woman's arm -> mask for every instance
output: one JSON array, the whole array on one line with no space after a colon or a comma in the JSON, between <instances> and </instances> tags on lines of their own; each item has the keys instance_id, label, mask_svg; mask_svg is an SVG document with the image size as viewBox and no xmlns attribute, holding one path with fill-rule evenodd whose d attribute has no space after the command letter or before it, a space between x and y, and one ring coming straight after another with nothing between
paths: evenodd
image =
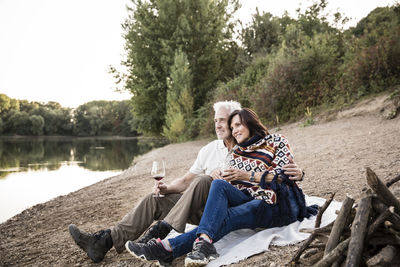
<instances>
[{"instance_id":1,"label":"woman's arm","mask_svg":"<svg viewBox=\"0 0 400 267\"><path fill-rule=\"evenodd\" d=\"M246 171L235 169L228 169L224 171L225 175L223 176L226 181L232 181L239 180L246 181L250 181L251 173ZM263 174L262 172L255 172L254 175L254 183L259 183ZM266 182L271 182L274 177L273 173L268 173L266 177Z\"/></svg>"},{"instance_id":2,"label":"woman's arm","mask_svg":"<svg viewBox=\"0 0 400 267\"><path fill-rule=\"evenodd\" d=\"M274 153L273 160L272 160L270 168L267 170L271 173L273 173L273 175L278 174L282 171L285 165L290 164L291 160L293 162L294 157L290 147L290 145L286 137L282 135L278 134L274 135L272 135L268 141L269 145L271 145L274 149Z\"/></svg>"}]
</instances>

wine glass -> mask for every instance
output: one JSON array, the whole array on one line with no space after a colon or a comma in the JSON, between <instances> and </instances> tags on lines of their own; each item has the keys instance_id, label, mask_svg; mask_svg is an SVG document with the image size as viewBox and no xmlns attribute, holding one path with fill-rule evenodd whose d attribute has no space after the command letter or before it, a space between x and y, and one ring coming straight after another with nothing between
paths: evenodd
<instances>
[{"instance_id":1,"label":"wine glass","mask_svg":"<svg viewBox=\"0 0 400 267\"><path fill-rule=\"evenodd\" d=\"M165 164L164 160L154 160L152 165L151 174L152 178L158 181L162 180L165 176ZM162 195L158 193L159 194L153 194L154 197L164 197L164 195Z\"/></svg>"},{"instance_id":2,"label":"wine glass","mask_svg":"<svg viewBox=\"0 0 400 267\"><path fill-rule=\"evenodd\" d=\"M224 176L225 174L225 170L230 169L231 167L230 163L231 159L231 156L232 154L230 150L224 160L220 165L221 176Z\"/></svg>"}]
</instances>

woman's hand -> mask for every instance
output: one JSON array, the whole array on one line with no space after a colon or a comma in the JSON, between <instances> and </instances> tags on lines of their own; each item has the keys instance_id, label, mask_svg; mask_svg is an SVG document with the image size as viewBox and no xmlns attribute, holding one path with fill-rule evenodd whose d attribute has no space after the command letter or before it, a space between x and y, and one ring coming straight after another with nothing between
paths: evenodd
<instances>
[{"instance_id":1,"label":"woman's hand","mask_svg":"<svg viewBox=\"0 0 400 267\"><path fill-rule=\"evenodd\" d=\"M297 181L301 181L303 177L303 172L293 160L292 157L289 157L289 163L283 166L282 169L286 175L288 175L290 180Z\"/></svg>"},{"instance_id":2,"label":"woman's hand","mask_svg":"<svg viewBox=\"0 0 400 267\"><path fill-rule=\"evenodd\" d=\"M223 172L223 179L227 181L231 181L240 180L248 181L250 177L250 173L242 170L234 169L228 169Z\"/></svg>"},{"instance_id":3,"label":"woman's hand","mask_svg":"<svg viewBox=\"0 0 400 267\"><path fill-rule=\"evenodd\" d=\"M222 173L220 169L216 169L209 175L211 176L213 180L221 179L225 179L221 176Z\"/></svg>"}]
</instances>

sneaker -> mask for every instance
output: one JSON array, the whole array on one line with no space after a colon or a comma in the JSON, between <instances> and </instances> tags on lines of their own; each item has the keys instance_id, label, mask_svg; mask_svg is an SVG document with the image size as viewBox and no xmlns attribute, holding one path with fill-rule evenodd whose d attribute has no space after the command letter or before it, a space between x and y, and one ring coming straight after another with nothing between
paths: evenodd
<instances>
[{"instance_id":1,"label":"sneaker","mask_svg":"<svg viewBox=\"0 0 400 267\"><path fill-rule=\"evenodd\" d=\"M143 260L152 261L156 261L159 266L170 266L173 259L173 255L171 251L167 251L162 244L160 239L152 239L146 243L139 243L131 241L126 242L125 246L128 252L136 258Z\"/></svg>"},{"instance_id":2,"label":"sneaker","mask_svg":"<svg viewBox=\"0 0 400 267\"><path fill-rule=\"evenodd\" d=\"M94 262L97 263L103 260L105 255L113 246L113 242L111 236L111 229L103 230L99 231L93 234L91 234L81 231L72 223L69 227L69 231L76 244L83 250L87 253L88 257Z\"/></svg>"},{"instance_id":3,"label":"sneaker","mask_svg":"<svg viewBox=\"0 0 400 267\"><path fill-rule=\"evenodd\" d=\"M201 238L197 238L193 245L193 247L192 252L191 252L186 256L185 261L185 267L194 267L207 265L210 261L216 259L219 255L216 250L213 244L207 241L200 237Z\"/></svg>"},{"instance_id":4,"label":"sneaker","mask_svg":"<svg viewBox=\"0 0 400 267\"><path fill-rule=\"evenodd\" d=\"M164 239L170 232L172 228L167 222L160 220L162 221L159 221L153 225L144 233L142 237L137 240L136 239L136 243L146 243L150 241L151 239L156 238Z\"/></svg>"}]
</instances>

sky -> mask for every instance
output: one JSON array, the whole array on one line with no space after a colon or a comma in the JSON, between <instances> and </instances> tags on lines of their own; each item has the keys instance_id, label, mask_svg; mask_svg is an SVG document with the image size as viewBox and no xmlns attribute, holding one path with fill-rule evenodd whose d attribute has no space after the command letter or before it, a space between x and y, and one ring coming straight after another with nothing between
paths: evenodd
<instances>
[{"instance_id":1,"label":"sky","mask_svg":"<svg viewBox=\"0 0 400 267\"><path fill-rule=\"evenodd\" d=\"M130 92L116 92L115 80L108 71L110 65L123 71L123 67L119 64L125 56L123 33L121 25L128 16L126 5L131 5L129 0L0 0L0 92L12 98L43 102L54 101L59 102L62 106L74 108L89 101L96 100L119 100L130 99ZM264 11L280 17L286 9L290 15L295 16L295 10L299 7L303 10L311 4L311 0L298 1L294 0L240 0L242 7L235 15L246 24L251 21L251 16L258 6L260 14ZM352 19L345 27L353 26L376 7L396 4L396 0L331 0L326 10L332 13L339 11Z\"/></svg>"}]
</instances>

